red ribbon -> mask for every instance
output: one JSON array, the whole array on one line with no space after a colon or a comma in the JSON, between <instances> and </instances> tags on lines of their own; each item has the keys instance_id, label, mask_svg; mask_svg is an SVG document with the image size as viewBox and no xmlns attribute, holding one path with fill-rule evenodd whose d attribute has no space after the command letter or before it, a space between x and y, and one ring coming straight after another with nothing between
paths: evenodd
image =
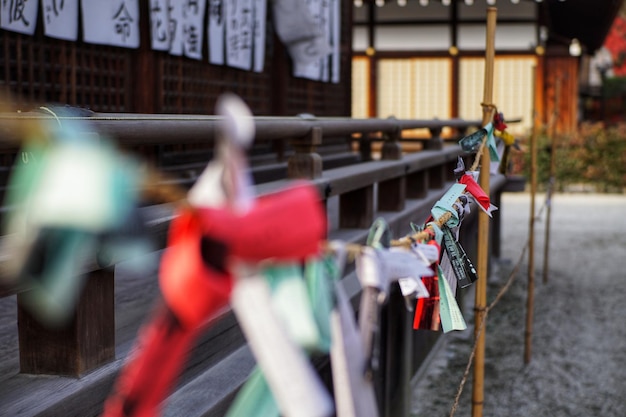
<instances>
[{"instance_id":1,"label":"red ribbon","mask_svg":"<svg viewBox=\"0 0 626 417\"><path fill-rule=\"evenodd\" d=\"M159 416L161 404L173 387L180 372L196 339L200 332L200 328L192 329L182 327L173 314L165 305L160 304L152 316L150 321L141 328L137 340L129 358L117 380L113 391L105 403L103 417L120 417L124 416L143 417Z\"/></svg>"},{"instance_id":2,"label":"red ribbon","mask_svg":"<svg viewBox=\"0 0 626 417\"><path fill-rule=\"evenodd\" d=\"M493 121L494 128L499 131L504 131L507 127L507 126L504 121L504 117L502 111L498 113L494 114Z\"/></svg>"},{"instance_id":3,"label":"red ribbon","mask_svg":"<svg viewBox=\"0 0 626 417\"><path fill-rule=\"evenodd\" d=\"M476 201L484 211L490 214L490 206L491 208L490 198L476 182L472 176L468 174L464 174L459 178L458 182L466 185L466 191L469 192Z\"/></svg>"},{"instance_id":4,"label":"red ribbon","mask_svg":"<svg viewBox=\"0 0 626 417\"><path fill-rule=\"evenodd\" d=\"M184 210L172 221L168 237L168 247L163 254L159 274L159 281L164 302L147 323L140 330L133 355L123 368L112 393L105 403L104 417L152 417L160 415L160 408L175 382L194 342L210 319L228 303L234 282L231 270L232 262L237 259L252 262L273 258L279 260L298 260L318 252L321 240L326 233L326 216L321 206L318 193L312 185L305 185L259 198L249 212L238 215L226 209L200 208L196 210Z\"/></svg>"},{"instance_id":5,"label":"red ribbon","mask_svg":"<svg viewBox=\"0 0 626 417\"><path fill-rule=\"evenodd\" d=\"M435 273L433 277L421 277L422 281L429 292L429 297L425 298L420 298L416 301L416 305L413 324L413 329L420 329L438 331L440 327L440 318L439 314L440 304L440 297L437 270L438 262L434 262L431 267ZM440 254L441 252L440 246L434 239L430 239L427 244L436 246Z\"/></svg>"}]
</instances>

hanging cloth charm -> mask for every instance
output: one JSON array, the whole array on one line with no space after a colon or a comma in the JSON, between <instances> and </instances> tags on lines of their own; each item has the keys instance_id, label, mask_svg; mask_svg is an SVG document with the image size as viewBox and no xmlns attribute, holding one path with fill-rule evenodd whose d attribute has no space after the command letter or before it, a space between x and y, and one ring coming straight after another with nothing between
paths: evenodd
<instances>
[{"instance_id":1,"label":"hanging cloth charm","mask_svg":"<svg viewBox=\"0 0 626 417\"><path fill-rule=\"evenodd\" d=\"M428 298L419 298L416 303L413 324L413 329L417 329L439 331L440 327L440 295L439 290L438 277L436 273L437 263L432 263L431 268L434 274L429 277L422 277L422 280L429 294ZM436 247L438 252L441 252L439 245L434 238L427 243Z\"/></svg>"},{"instance_id":2,"label":"hanging cloth charm","mask_svg":"<svg viewBox=\"0 0 626 417\"><path fill-rule=\"evenodd\" d=\"M238 392L225 417L280 417L280 411L278 406L260 367L257 364L247 380Z\"/></svg>"},{"instance_id":3,"label":"hanging cloth charm","mask_svg":"<svg viewBox=\"0 0 626 417\"><path fill-rule=\"evenodd\" d=\"M291 339L271 305L271 292L267 282L254 267L239 263L237 267L238 282L233 291L231 303L234 312L251 349L275 398L282 415L301 417L330 417L334 412L334 405L332 399L302 349Z\"/></svg>"},{"instance_id":4,"label":"hanging cloth charm","mask_svg":"<svg viewBox=\"0 0 626 417\"><path fill-rule=\"evenodd\" d=\"M470 175L470 173L466 173L461 175L457 182L466 185L466 190L472 197L476 202L480 209L482 210L492 218L492 212L498 209L495 205L491 204L489 196L485 192L476 181L473 175Z\"/></svg>"},{"instance_id":5,"label":"hanging cloth charm","mask_svg":"<svg viewBox=\"0 0 626 417\"><path fill-rule=\"evenodd\" d=\"M362 288L358 313L359 315L358 322L365 356L365 360L362 371L367 378L372 378L374 373L379 367L379 342L380 334L379 321L382 305L386 297L389 284L383 271L381 262L375 249L382 249L390 247L391 236L388 223L380 216L373 223L369 230L366 245L356 259L356 273Z\"/></svg>"},{"instance_id":6,"label":"hanging cloth charm","mask_svg":"<svg viewBox=\"0 0 626 417\"><path fill-rule=\"evenodd\" d=\"M106 401L103 417L126 416L159 415L161 405L175 383L190 351L205 322L228 303L233 285L233 278L224 265L225 259L225 247L218 242L203 236L200 220L191 209L183 209L171 222L168 238L168 246L162 257L159 276L164 302L141 328L134 352L129 358L116 382L113 392Z\"/></svg>"},{"instance_id":7,"label":"hanging cloth charm","mask_svg":"<svg viewBox=\"0 0 626 417\"><path fill-rule=\"evenodd\" d=\"M180 212L170 226L168 246L163 254L159 274L159 281L163 297L166 303L185 327L192 328L200 326L221 308L227 305L234 284L232 275L226 264L228 248L225 242L217 238L204 235L202 229L202 222L196 212L187 209Z\"/></svg>"},{"instance_id":8,"label":"hanging cloth charm","mask_svg":"<svg viewBox=\"0 0 626 417\"><path fill-rule=\"evenodd\" d=\"M502 132L506 130L507 126L505 122L503 113L501 112L495 112L493 118L493 124L495 129Z\"/></svg>"},{"instance_id":9,"label":"hanging cloth charm","mask_svg":"<svg viewBox=\"0 0 626 417\"><path fill-rule=\"evenodd\" d=\"M229 219L228 212L214 212L205 218L204 228L207 234L227 241L232 254L233 265L239 272L231 300L231 305L244 334L283 415L304 416L330 416L334 411L334 406L331 398L315 372L301 347L291 338L272 303L272 295L267 280L250 266L263 260L286 261L301 260L318 253L322 237L326 229L323 212L319 204L317 193L311 185L305 185L257 199L252 209L246 214ZM303 225L300 215L308 219ZM234 230L241 231L237 236Z\"/></svg>"},{"instance_id":10,"label":"hanging cloth charm","mask_svg":"<svg viewBox=\"0 0 626 417\"><path fill-rule=\"evenodd\" d=\"M502 160L500 168L501 173L506 174L508 167L512 148L518 151L522 151L520 147L519 142L513 135L506 131L497 131L496 129L495 136L499 138L503 144L503 148L500 152L502 156L501 159Z\"/></svg>"},{"instance_id":11,"label":"hanging cloth charm","mask_svg":"<svg viewBox=\"0 0 626 417\"><path fill-rule=\"evenodd\" d=\"M450 212L452 215L446 223L449 227L454 227L459 226L462 219L459 213L455 208L454 205L465 190L466 186L464 184L454 183L448 190L435 204L431 210L431 214L436 221L446 212Z\"/></svg>"},{"instance_id":12,"label":"hanging cloth charm","mask_svg":"<svg viewBox=\"0 0 626 417\"><path fill-rule=\"evenodd\" d=\"M408 309L413 310L412 301L415 298L424 298L430 296L420 277L428 277L434 274L432 270L429 266L431 264L423 253L418 249L411 250L394 247L386 250L378 250L378 256L382 266L381 270L390 284L397 281L404 297L411 300L411 304L408 304Z\"/></svg>"},{"instance_id":13,"label":"hanging cloth charm","mask_svg":"<svg viewBox=\"0 0 626 417\"><path fill-rule=\"evenodd\" d=\"M438 280L440 296L440 311L441 325L444 333L445 333L455 330L465 330L467 326L459 307L454 294L451 289L446 278L443 274L442 268L438 268Z\"/></svg>"},{"instance_id":14,"label":"hanging cloth charm","mask_svg":"<svg viewBox=\"0 0 626 417\"><path fill-rule=\"evenodd\" d=\"M271 303L278 320L283 324L289 338L302 348L308 351L327 352L330 348L330 312L333 307L330 298L331 294L324 294L327 289L321 281L326 281L326 277L322 273L322 262L316 258L312 258L307 261L305 268L305 279L301 275L299 264L274 265L264 268L263 275L271 287ZM253 372L237 395L227 414L227 417L278 417L280 412L274 396L260 367L257 365ZM325 318L325 322L321 320L323 327L319 327L320 318Z\"/></svg>"},{"instance_id":15,"label":"hanging cloth charm","mask_svg":"<svg viewBox=\"0 0 626 417\"><path fill-rule=\"evenodd\" d=\"M495 163L500 161L500 157L498 153L497 146L495 140L494 133L495 129L493 127L492 123L490 123L485 126L485 128L488 132L486 145L487 145L490 155L490 160Z\"/></svg>"},{"instance_id":16,"label":"hanging cloth charm","mask_svg":"<svg viewBox=\"0 0 626 417\"><path fill-rule=\"evenodd\" d=\"M462 150L468 153L475 153L479 150L480 146L484 139L488 135L488 131L486 128L482 128L460 139L459 144L461 146Z\"/></svg>"},{"instance_id":17,"label":"hanging cloth charm","mask_svg":"<svg viewBox=\"0 0 626 417\"><path fill-rule=\"evenodd\" d=\"M365 375L363 371L363 365L367 359L360 333L354 318L354 312L346 295L341 282L335 282L336 306L331 315L332 343L331 348L331 366L333 377L333 384L337 417L378 417L378 407L373 385L373 380Z\"/></svg>"},{"instance_id":18,"label":"hanging cloth charm","mask_svg":"<svg viewBox=\"0 0 626 417\"><path fill-rule=\"evenodd\" d=\"M320 335L318 343L314 350L325 353L329 352L331 344L331 330L330 317L335 304L334 295L334 282L341 278L338 276L339 268L335 262L335 257L327 256L321 259L313 258L306 260L304 270L304 274L310 305L313 306L313 314Z\"/></svg>"},{"instance_id":19,"label":"hanging cloth charm","mask_svg":"<svg viewBox=\"0 0 626 417\"><path fill-rule=\"evenodd\" d=\"M319 349L322 343L320 333L314 315L313 308L307 290L306 284L299 265L293 263L289 264L274 264L263 268L262 274L270 285L272 300L272 307L292 340L301 347L308 351Z\"/></svg>"},{"instance_id":20,"label":"hanging cloth charm","mask_svg":"<svg viewBox=\"0 0 626 417\"><path fill-rule=\"evenodd\" d=\"M132 351L128 359L116 381L112 392L106 400L102 417L139 416L159 416L163 401L174 385L182 367L186 360L202 328L189 329L183 326L171 310L163 304L159 304L156 310L152 313L150 321L142 326Z\"/></svg>"},{"instance_id":21,"label":"hanging cloth charm","mask_svg":"<svg viewBox=\"0 0 626 417\"><path fill-rule=\"evenodd\" d=\"M448 256L454 272L457 278L460 287L464 288L469 286L478 279L477 272L463 248L455 238L450 228L444 226L442 229L444 234L443 237L444 247Z\"/></svg>"},{"instance_id":22,"label":"hanging cloth charm","mask_svg":"<svg viewBox=\"0 0 626 417\"><path fill-rule=\"evenodd\" d=\"M5 271L0 281L7 280L13 285L23 285L30 289L20 295L24 306L43 326L56 327L65 325L70 318L84 285L84 273L86 261L98 261L100 237L105 233L112 237L136 208L139 177L138 162L121 154L107 138L89 133L90 127L73 120L67 120L62 124L49 122L37 127L37 136L28 140L22 148L23 163L16 164L10 176L4 205L16 209L8 211L3 223L3 249L8 255L3 263Z\"/></svg>"},{"instance_id":23,"label":"hanging cloth charm","mask_svg":"<svg viewBox=\"0 0 626 417\"><path fill-rule=\"evenodd\" d=\"M364 247L359 255L356 259L356 270L362 289L358 314L359 315L358 322L365 355L365 361L362 372L370 378L375 371L379 369L379 354L378 345L380 334L379 322L382 305L386 296L387 284L384 280L383 274L381 270L381 265L376 252L373 248L368 247Z\"/></svg>"}]
</instances>

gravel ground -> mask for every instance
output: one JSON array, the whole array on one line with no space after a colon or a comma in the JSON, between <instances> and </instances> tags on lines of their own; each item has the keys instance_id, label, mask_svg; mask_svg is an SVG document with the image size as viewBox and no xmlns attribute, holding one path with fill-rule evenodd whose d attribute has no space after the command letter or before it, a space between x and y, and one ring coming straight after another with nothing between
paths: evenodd
<instances>
[{"instance_id":1,"label":"gravel ground","mask_svg":"<svg viewBox=\"0 0 626 417\"><path fill-rule=\"evenodd\" d=\"M524 364L524 337L526 317L528 262L525 257L512 287L490 313L487 322L483 416L549 416L553 417L626 416L626 322L626 220L623 215L626 204L626 195L572 194L558 194L553 197L551 219L548 283L543 282L543 259L546 219L545 210L535 226L535 303L530 364ZM438 417L449 416L473 343L473 293L466 294L463 309L468 326L467 330L444 335L445 344L436 354L424 376L414 384L412 417ZM530 195L526 193L503 194L502 203L502 257L494 262L488 286L488 303L492 300L510 275L527 241ZM454 416L470 416L473 375L472 369ZM545 195L538 195L536 201L537 211L544 204Z\"/></svg>"}]
</instances>

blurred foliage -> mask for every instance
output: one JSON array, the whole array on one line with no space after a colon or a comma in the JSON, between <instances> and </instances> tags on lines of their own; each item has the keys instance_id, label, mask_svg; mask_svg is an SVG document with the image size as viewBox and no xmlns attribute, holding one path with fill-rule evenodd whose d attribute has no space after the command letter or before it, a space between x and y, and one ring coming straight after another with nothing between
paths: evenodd
<instances>
[{"instance_id":1,"label":"blurred foliage","mask_svg":"<svg viewBox=\"0 0 626 417\"><path fill-rule=\"evenodd\" d=\"M603 91L604 97L611 97L622 96L626 91L626 77L609 77L604 79L603 84ZM626 51L623 52L626 54Z\"/></svg>"},{"instance_id":2,"label":"blurred foliage","mask_svg":"<svg viewBox=\"0 0 626 417\"><path fill-rule=\"evenodd\" d=\"M620 124L613 126L607 127L602 123L583 123L575 134L556 137L555 181L558 191L581 185L586 186L592 186L597 192L626 192L626 124ZM551 137L544 132L537 136L537 180L539 189L545 189L550 179L550 157L552 146ZM530 176L530 147L527 139L524 143L524 152L516 158L516 164L513 170L524 175L528 180Z\"/></svg>"}]
</instances>

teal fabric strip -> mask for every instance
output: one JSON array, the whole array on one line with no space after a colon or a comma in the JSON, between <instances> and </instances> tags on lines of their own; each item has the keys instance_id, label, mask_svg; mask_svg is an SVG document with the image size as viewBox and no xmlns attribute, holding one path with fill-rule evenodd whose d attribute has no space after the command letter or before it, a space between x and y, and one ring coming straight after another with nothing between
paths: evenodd
<instances>
[{"instance_id":1,"label":"teal fabric strip","mask_svg":"<svg viewBox=\"0 0 626 417\"><path fill-rule=\"evenodd\" d=\"M435 234L435 241L440 245L441 245L443 237L443 232L436 222L429 222L427 225L431 227Z\"/></svg>"},{"instance_id":2,"label":"teal fabric strip","mask_svg":"<svg viewBox=\"0 0 626 417\"><path fill-rule=\"evenodd\" d=\"M279 417L280 413L277 403L261 370L257 365L253 370L247 381L238 392L225 417Z\"/></svg>"},{"instance_id":3,"label":"teal fabric strip","mask_svg":"<svg viewBox=\"0 0 626 417\"><path fill-rule=\"evenodd\" d=\"M463 330L467 328L466 323L463 317L454 295L447 280L443 274L441 267L438 267L438 282L440 298L440 315L443 332L446 333L455 330Z\"/></svg>"},{"instance_id":4,"label":"teal fabric strip","mask_svg":"<svg viewBox=\"0 0 626 417\"><path fill-rule=\"evenodd\" d=\"M384 218L380 217L374 221L369 230L367 239L366 244L377 249L388 248L390 247L391 235L388 224Z\"/></svg>"},{"instance_id":5,"label":"teal fabric strip","mask_svg":"<svg viewBox=\"0 0 626 417\"><path fill-rule=\"evenodd\" d=\"M320 334L315 320L307 290L300 266L296 264L285 264L267 267L262 271L270 286L272 293L272 306L287 328L288 333L296 343L306 349L316 349L320 344Z\"/></svg>"},{"instance_id":6,"label":"teal fabric strip","mask_svg":"<svg viewBox=\"0 0 626 417\"><path fill-rule=\"evenodd\" d=\"M334 277L328 275L327 271L332 270L332 266L326 266L329 263L334 265L334 260L329 257L322 259L310 259L305 265L305 280L310 303L313 308L313 315L319 331L319 342L315 349L324 353L328 353L331 345L331 330L330 315L334 307L333 288Z\"/></svg>"},{"instance_id":7,"label":"teal fabric strip","mask_svg":"<svg viewBox=\"0 0 626 417\"><path fill-rule=\"evenodd\" d=\"M500 158L497 151L497 146L495 141L494 132L494 128L493 128L491 123L490 123L484 128L488 130L487 144L490 154L490 158L492 162L499 162Z\"/></svg>"},{"instance_id":8,"label":"teal fabric strip","mask_svg":"<svg viewBox=\"0 0 626 417\"><path fill-rule=\"evenodd\" d=\"M457 226L460 222L458 214L454 208L453 205L458 198L464 191L466 187L464 184L456 183L450 187L450 188L439 201L437 201L431 210L431 213L434 219L438 220L445 212L451 212L452 216L446 224L452 228Z\"/></svg>"}]
</instances>

